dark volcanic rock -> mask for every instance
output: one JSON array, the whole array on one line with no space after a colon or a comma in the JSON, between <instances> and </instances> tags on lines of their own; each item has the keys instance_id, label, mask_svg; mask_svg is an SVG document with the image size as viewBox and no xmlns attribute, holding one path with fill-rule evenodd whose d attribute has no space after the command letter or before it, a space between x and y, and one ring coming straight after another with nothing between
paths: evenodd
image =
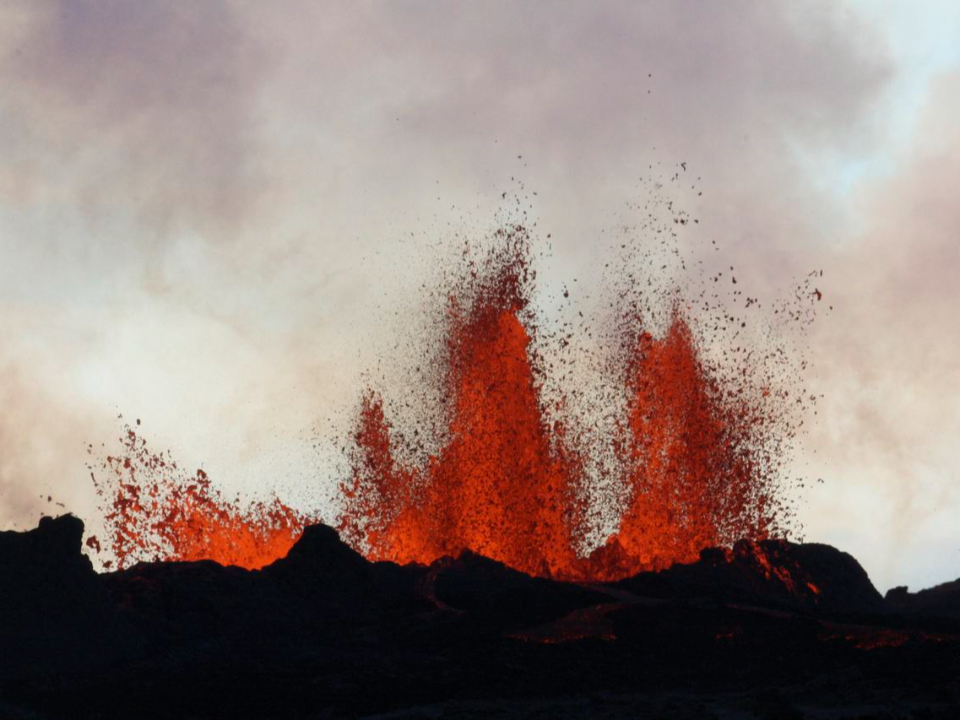
<instances>
[{"instance_id":1,"label":"dark volcanic rock","mask_svg":"<svg viewBox=\"0 0 960 720\"><path fill-rule=\"evenodd\" d=\"M379 609L381 598L372 577L370 562L340 540L334 529L324 525L315 525L306 528L287 556L264 568L260 574L281 592L293 599L304 599L323 608L327 617L337 617L346 614L356 617L361 614L368 616Z\"/></svg>"},{"instance_id":2,"label":"dark volcanic rock","mask_svg":"<svg viewBox=\"0 0 960 720\"><path fill-rule=\"evenodd\" d=\"M286 594L305 599L314 606L312 612L316 613L321 607L325 616L332 619L345 614L352 622L362 617L368 620L379 620L432 609L432 604L418 593L418 579L426 569L416 567L402 568L392 563L371 563L341 540L336 530L326 525L319 524L305 528L302 536L285 557L275 562L261 571L262 575Z\"/></svg>"},{"instance_id":3,"label":"dark volcanic rock","mask_svg":"<svg viewBox=\"0 0 960 720\"><path fill-rule=\"evenodd\" d=\"M147 641L149 654L168 653L178 649L192 653L198 648L210 649L228 642L232 636L246 633L245 626L254 627L260 617L272 618L283 614L284 606L268 593L249 571L234 567L225 568L213 562L140 563L130 568L102 576L102 583L110 593L119 610ZM272 602L275 613L265 612Z\"/></svg>"},{"instance_id":4,"label":"dark volcanic rock","mask_svg":"<svg viewBox=\"0 0 960 720\"><path fill-rule=\"evenodd\" d=\"M89 667L98 663L107 665L134 654L141 644L120 619L114 605L103 588L89 561L80 551L84 527L82 521L70 514L56 518L43 517L36 529L22 533L0 531L0 677L22 675L39 671L63 672Z\"/></svg>"},{"instance_id":5,"label":"dark volcanic rock","mask_svg":"<svg viewBox=\"0 0 960 720\"><path fill-rule=\"evenodd\" d=\"M851 556L827 545L815 544L796 544L781 540L759 542L739 541L732 549L714 548L704 550L696 563L676 565L664 571L643 573L617 583L617 587L641 596L669 599L711 598L718 601L830 613L875 614L885 612L884 601L859 563Z\"/></svg>"},{"instance_id":6,"label":"dark volcanic rock","mask_svg":"<svg viewBox=\"0 0 960 720\"><path fill-rule=\"evenodd\" d=\"M382 625L415 611L433 607L415 594L414 583L391 582L390 570L371 563L341 541L335 530L324 525L308 526L287 556L260 570L226 567L210 561L190 562L144 563L102 577L117 605L148 640L151 653L175 653L196 659L229 655L233 661L276 660L293 657L329 643L331 638L347 637L365 627Z\"/></svg>"},{"instance_id":7,"label":"dark volcanic rock","mask_svg":"<svg viewBox=\"0 0 960 720\"><path fill-rule=\"evenodd\" d=\"M889 612L931 617L960 618L960 579L914 593L910 593L907 587L899 587L889 590L884 598Z\"/></svg>"},{"instance_id":8,"label":"dark volcanic rock","mask_svg":"<svg viewBox=\"0 0 960 720\"><path fill-rule=\"evenodd\" d=\"M369 569L371 564L357 552L342 542L337 531L326 525L319 524L305 528L301 536L290 550L285 558L278 560L264 570L265 574L270 574L280 577L307 579L325 584L330 590L337 590L347 586L351 588L366 588L369 581Z\"/></svg>"},{"instance_id":9,"label":"dark volcanic rock","mask_svg":"<svg viewBox=\"0 0 960 720\"><path fill-rule=\"evenodd\" d=\"M786 717L816 716L845 717L831 709L850 704L855 717L923 711L926 717L955 717L960 708L960 623L943 621L936 627L914 623L915 607L949 604L953 590L947 586L914 595L894 593L887 604L906 609L902 615L879 614L884 604L852 557L825 546L740 542L731 550L705 550L699 562L606 585L584 586L533 578L470 552L425 566L370 563L325 526L308 527L288 556L257 572L205 562L145 564L98 576L80 551L81 522L65 516L26 533L0 533L0 717L353 717L371 714L440 716L523 715Z\"/></svg>"},{"instance_id":10,"label":"dark volcanic rock","mask_svg":"<svg viewBox=\"0 0 960 720\"><path fill-rule=\"evenodd\" d=\"M437 600L445 605L465 612L478 622L491 624L503 629L524 625L547 622L587 606L611 602L610 596L576 585L535 578L510 568L501 563L468 551L463 553L456 559L445 558L431 565L432 592Z\"/></svg>"}]
</instances>

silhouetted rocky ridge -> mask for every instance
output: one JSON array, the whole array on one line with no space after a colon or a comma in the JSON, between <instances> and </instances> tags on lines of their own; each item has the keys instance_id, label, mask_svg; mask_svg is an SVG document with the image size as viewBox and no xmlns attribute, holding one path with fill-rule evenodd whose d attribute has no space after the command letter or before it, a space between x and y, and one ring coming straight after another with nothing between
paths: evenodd
<instances>
[{"instance_id":1,"label":"silhouetted rocky ridge","mask_svg":"<svg viewBox=\"0 0 960 720\"><path fill-rule=\"evenodd\" d=\"M98 574L81 551L83 522L70 515L43 519L33 531L0 533L0 717L315 717L390 714L426 716L544 715L810 717L909 717L920 709L929 717L953 717L960 709L960 580L913 594L898 588L881 597L856 559L827 545L766 541L704 550L697 562L639 575L615 583L573 584L532 577L470 552L425 566L369 562L323 525L308 527L287 556L256 572L207 562L142 563L125 570Z\"/></svg>"}]
</instances>

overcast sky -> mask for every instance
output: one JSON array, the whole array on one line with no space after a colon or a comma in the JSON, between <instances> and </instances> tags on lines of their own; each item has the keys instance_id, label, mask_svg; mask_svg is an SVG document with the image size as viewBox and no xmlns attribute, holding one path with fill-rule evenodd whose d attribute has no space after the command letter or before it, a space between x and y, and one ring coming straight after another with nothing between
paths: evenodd
<instances>
[{"instance_id":1,"label":"overcast sky","mask_svg":"<svg viewBox=\"0 0 960 720\"><path fill-rule=\"evenodd\" d=\"M487 226L515 178L536 194L535 214L554 242L540 274L547 288L579 279L578 292L590 297L616 219L641 198L650 165L685 162L703 192L690 209L756 294L769 297L817 267L833 311L814 325L807 340L823 402L796 467L823 480L803 497L800 511L808 539L833 543L857 556L881 590L900 583L916 588L960 577L960 330L960 202L960 10L954 2L836 1L461 2L127 2L100 0L0 1L0 527L29 527L53 498L95 523L85 444L114 446L119 414L143 420L146 437L231 490L271 492L334 517L337 467L330 448L313 448L323 429L346 418L368 373L404 334L396 309L415 307L418 287L430 274L429 251L456 229Z\"/></svg>"}]
</instances>

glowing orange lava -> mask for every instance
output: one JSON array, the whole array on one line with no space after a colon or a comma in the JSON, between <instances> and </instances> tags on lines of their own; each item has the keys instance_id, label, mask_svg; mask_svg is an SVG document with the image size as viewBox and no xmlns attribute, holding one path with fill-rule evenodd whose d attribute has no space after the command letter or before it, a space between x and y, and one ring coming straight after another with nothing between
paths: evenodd
<instances>
[{"instance_id":1,"label":"glowing orange lava","mask_svg":"<svg viewBox=\"0 0 960 720\"><path fill-rule=\"evenodd\" d=\"M446 431L437 449L420 463L400 462L397 449L404 436L389 421L382 396L370 391L363 397L352 437L351 475L342 485L343 509L339 528L345 539L373 560L425 563L471 550L533 575L576 580L610 580L695 559L702 548L777 535L787 526L778 492L778 444L767 442L775 424L746 382L724 380L708 366L686 315L677 303L667 330L658 338L643 330L638 312L621 329L620 375L625 382L626 402L611 442L621 488L617 530L587 555L589 490L581 455L569 445L562 421L545 412L536 347L537 329L528 308L533 276L529 268L529 235L521 225L500 231L485 265L470 264L448 293L436 379L443 394ZM310 519L276 500L241 510L214 489L203 471L187 477L165 456L151 453L132 428L123 440L124 453L106 460L107 481L94 479L107 508L110 529L106 545L121 568L139 560L210 560L254 569L285 555Z\"/></svg>"},{"instance_id":2,"label":"glowing orange lava","mask_svg":"<svg viewBox=\"0 0 960 720\"><path fill-rule=\"evenodd\" d=\"M180 561L213 560L223 565L235 565L251 569L260 568L286 555L301 533L306 518L275 499L269 503L257 503L244 510L229 502L214 488L203 469L187 476L168 456L151 452L135 430L128 428L121 441L123 450L120 455L107 457L105 463L106 478L93 480L107 507L108 536L106 543L120 570L139 561L175 560ZM89 538L88 546L97 550L100 545L98 538ZM104 564L109 569L114 563L108 559Z\"/></svg>"},{"instance_id":3,"label":"glowing orange lava","mask_svg":"<svg viewBox=\"0 0 960 720\"><path fill-rule=\"evenodd\" d=\"M346 488L347 506L342 527L348 538L363 546L369 557L404 562L426 562L469 549L529 573L547 575L568 574L576 558L568 514L571 474L551 445L551 434L544 421L529 355L530 335L518 316L526 302L521 292L525 267L517 258L484 288L481 300L466 312L452 298L450 306L444 385L451 404L448 444L422 468L414 470L399 468L393 458L390 433L380 400L371 394L364 401L355 438L359 451L352 481Z\"/></svg>"},{"instance_id":4,"label":"glowing orange lava","mask_svg":"<svg viewBox=\"0 0 960 720\"><path fill-rule=\"evenodd\" d=\"M656 339L644 331L629 361L628 383L630 395L625 437L622 442L630 500L620 522L620 529L593 559L599 566L591 574L622 576L696 560L702 548L731 544L739 538L764 539L774 521L769 478L757 466L760 448L752 441L761 419L745 400L730 400L702 366L691 331L684 319L676 315L664 337Z\"/></svg>"},{"instance_id":5,"label":"glowing orange lava","mask_svg":"<svg viewBox=\"0 0 960 720\"><path fill-rule=\"evenodd\" d=\"M425 563L469 549L534 575L576 579L606 580L696 559L701 548L731 543L740 538L763 539L775 524L774 486L759 464L767 459L755 437L764 420L744 397L724 391L703 367L690 328L679 313L662 339L641 332L627 360L629 407L617 444L628 492L618 531L588 557L578 556L584 533L581 506L582 469L566 446L561 427L546 423L531 354L531 333L522 320L528 290L523 227L508 233L506 260L488 277L471 276L473 304L463 309L457 296L451 298L443 380L450 406L448 442L420 468L400 467L394 458L391 432L381 400L372 393L364 399L356 429L353 479L343 487L347 501L340 530L372 559Z\"/></svg>"}]
</instances>

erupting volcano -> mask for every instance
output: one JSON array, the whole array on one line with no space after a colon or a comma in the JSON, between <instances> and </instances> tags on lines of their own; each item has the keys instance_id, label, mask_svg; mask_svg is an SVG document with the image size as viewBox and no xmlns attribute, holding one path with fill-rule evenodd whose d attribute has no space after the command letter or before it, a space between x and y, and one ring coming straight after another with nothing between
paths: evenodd
<instances>
[{"instance_id":1,"label":"erupting volcano","mask_svg":"<svg viewBox=\"0 0 960 720\"><path fill-rule=\"evenodd\" d=\"M739 365L726 374L709 361L689 305L673 297L667 327L658 337L643 325L643 313L627 301L618 311L615 361L609 370L621 385L626 402L608 411L617 417L611 437L603 438L612 460L601 470L616 491L603 502L593 495L588 458L598 448L571 439L581 418L569 416L567 397L553 398L548 409L543 390L546 372L537 344L539 330L529 302L537 279L531 267L531 235L521 223L499 229L479 260L470 256L446 292L437 364L428 377L439 385L444 432L436 448L417 462L398 455L398 444L418 434L417 428L395 428L381 394L370 389L362 398L350 442L350 477L340 484L343 503L339 526L346 540L372 560L425 564L470 550L532 575L571 580L612 580L694 559L702 548L785 535L791 522L781 485L782 417L777 413L787 397L757 383L749 354L736 355ZM137 560L206 559L253 569L284 556L311 518L275 499L242 509L215 490L203 470L188 477L168 456L151 453L137 431L127 427L121 454L105 458L97 484L109 525L107 545L121 568ZM597 514L614 513L616 530L591 545Z\"/></svg>"}]
</instances>

